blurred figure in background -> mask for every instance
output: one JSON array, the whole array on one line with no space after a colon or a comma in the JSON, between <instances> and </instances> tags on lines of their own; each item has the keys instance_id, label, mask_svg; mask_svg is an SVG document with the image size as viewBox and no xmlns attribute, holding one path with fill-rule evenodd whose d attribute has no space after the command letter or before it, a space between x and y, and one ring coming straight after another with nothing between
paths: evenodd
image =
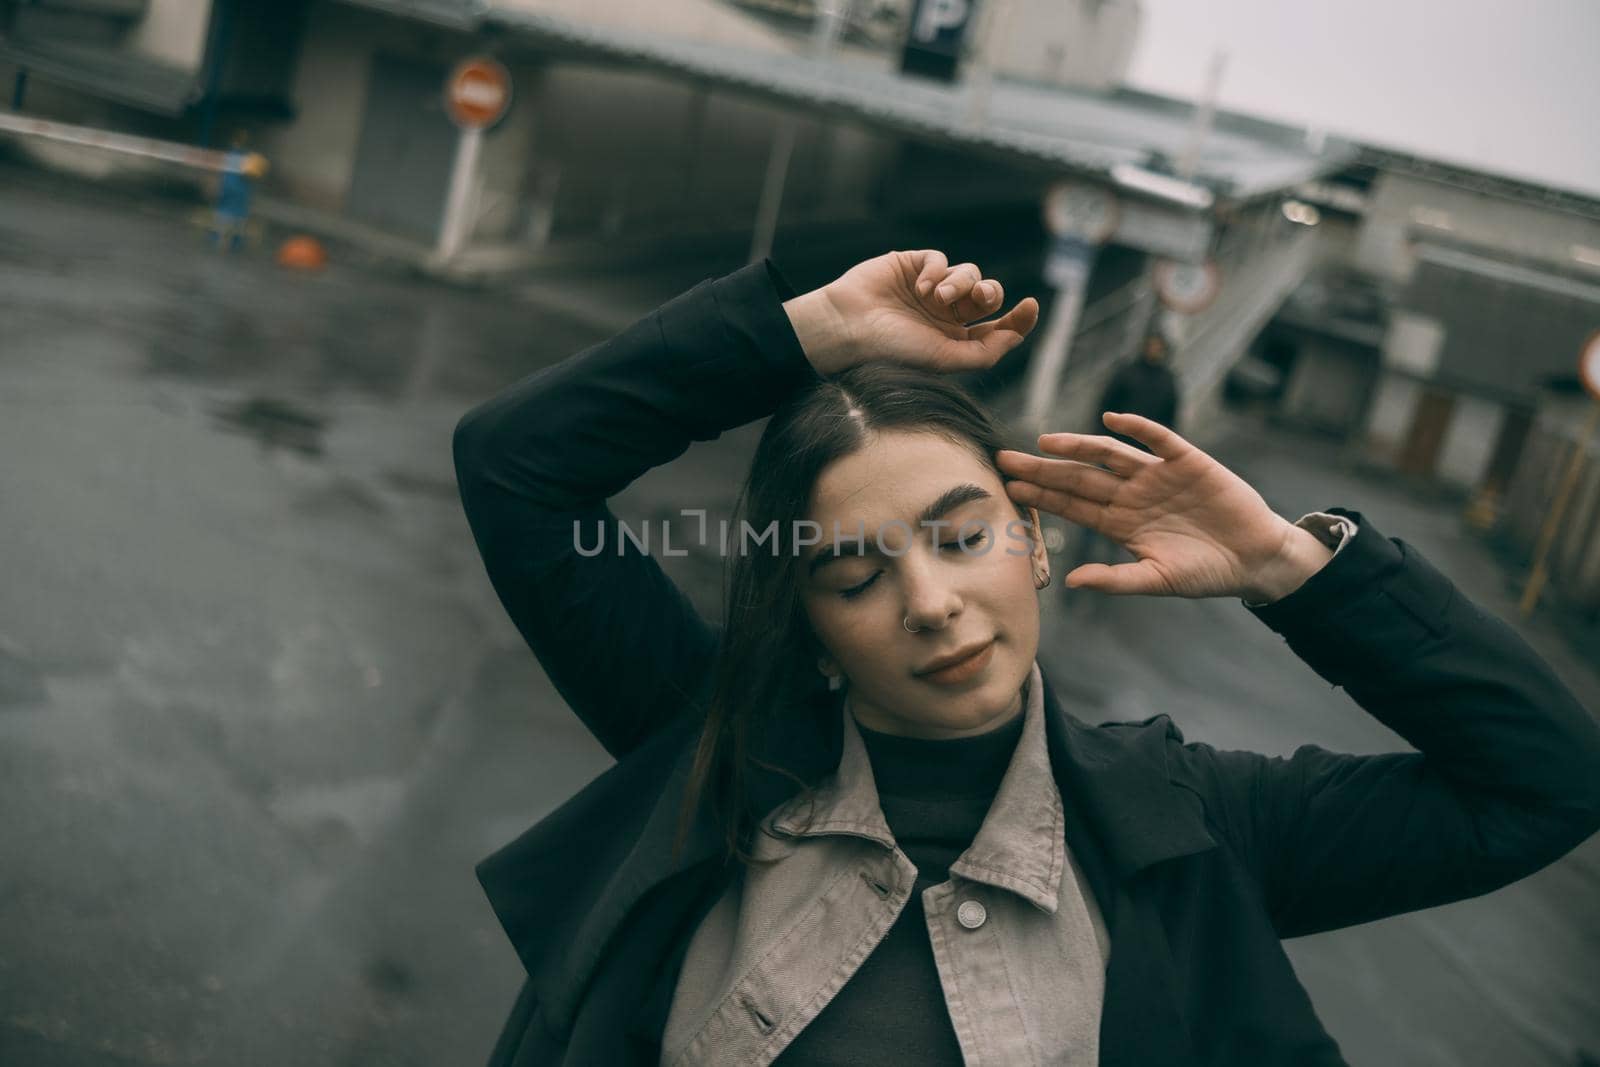
<instances>
[{"instance_id":1,"label":"blurred figure in background","mask_svg":"<svg viewBox=\"0 0 1600 1067\"><path fill-rule=\"evenodd\" d=\"M1160 331L1151 331L1145 338L1138 355L1115 371L1107 384L1096 409L1097 415L1108 411L1134 413L1177 431L1178 391L1176 379L1169 365L1169 342ZM1081 527L1076 557L1063 573L1088 562L1109 562L1107 555L1116 555L1117 546L1090 527ZM1108 430L1097 418L1097 428L1089 432L1106 433L1120 441L1147 452L1148 448L1135 439ZM1061 588L1069 600L1093 598L1075 597L1063 580Z\"/></svg>"},{"instance_id":2,"label":"blurred figure in background","mask_svg":"<svg viewBox=\"0 0 1600 1067\"><path fill-rule=\"evenodd\" d=\"M264 174L267 166L265 158L258 154L247 150L248 134L243 130L236 130L232 137L220 181L213 223L210 233L212 247L223 247L225 241L228 251L236 250L240 245L249 214L253 182Z\"/></svg>"}]
</instances>

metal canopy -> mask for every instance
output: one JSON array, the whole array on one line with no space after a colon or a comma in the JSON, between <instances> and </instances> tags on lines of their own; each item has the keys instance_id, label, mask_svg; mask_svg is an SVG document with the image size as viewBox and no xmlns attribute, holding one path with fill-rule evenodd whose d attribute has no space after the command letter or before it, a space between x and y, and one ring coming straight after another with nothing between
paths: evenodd
<instances>
[{"instance_id":1,"label":"metal canopy","mask_svg":"<svg viewBox=\"0 0 1600 1067\"><path fill-rule=\"evenodd\" d=\"M130 54L121 48L94 44L34 41L4 38L0 40L0 58L57 83L87 90L103 97L168 115L180 115L200 98L202 89L195 71L170 66Z\"/></svg>"},{"instance_id":2,"label":"metal canopy","mask_svg":"<svg viewBox=\"0 0 1600 1067\"><path fill-rule=\"evenodd\" d=\"M527 43L558 45L563 58L581 57L622 62L680 74L685 77L956 146L992 151L1067 172L1110 181L1112 167L1144 167L1153 157L1178 158L1189 140L1194 110L1190 104L1130 90L1101 93L993 78L982 115L974 112L974 85L945 85L906 77L891 69L889 53L840 53L820 62L809 54L805 40L795 40L795 52L747 49L474 0L346 0L437 22L448 16L458 28L498 29ZM1201 150L1193 181L1225 201L1238 202L1276 193L1351 164L1358 154L1356 145L1333 137L1310 143L1303 130L1220 112Z\"/></svg>"},{"instance_id":3,"label":"metal canopy","mask_svg":"<svg viewBox=\"0 0 1600 1067\"><path fill-rule=\"evenodd\" d=\"M1118 165L1144 166L1154 152L1174 159L1190 137L1191 106L1138 92L1096 93L994 78L988 91L986 115L973 115L971 88L914 80L887 69L888 56L871 57L884 65L840 58L820 62L808 55L736 50L723 45L637 33L615 25L587 24L544 14L493 8L485 19L536 38L552 39L572 49L641 63L953 144L989 149L1087 175L1106 176ZM1226 200L1239 201L1277 192L1345 165L1355 157L1355 145L1330 139L1316 151L1307 146L1300 131L1256 120L1220 115L1201 152L1194 180Z\"/></svg>"}]
</instances>

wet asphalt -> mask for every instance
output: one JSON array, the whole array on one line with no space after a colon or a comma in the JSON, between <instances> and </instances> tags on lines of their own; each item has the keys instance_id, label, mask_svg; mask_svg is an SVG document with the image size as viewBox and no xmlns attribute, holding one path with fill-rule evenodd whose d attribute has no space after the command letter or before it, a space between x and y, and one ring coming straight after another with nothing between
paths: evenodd
<instances>
[{"instance_id":1,"label":"wet asphalt","mask_svg":"<svg viewBox=\"0 0 1600 1067\"><path fill-rule=\"evenodd\" d=\"M0 1064L467 1065L484 1061L522 974L472 875L472 865L581 787L610 763L553 691L488 588L455 494L449 435L461 413L510 382L608 335L699 278L740 265L732 252L577 274L546 272L498 292L443 286L335 245L329 270L304 276L274 266L269 239L230 255L207 248L192 206L88 186L0 163L0 812ZM1600 844L1594 839L1541 874L1481 899L1289 943L1289 954L1353 1064L1574 1064L1600 1044ZM1235 601L1112 600L1047 590L1042 658L1083 719L1138 718L1168 710L1190 739L1281 754L1307 742L1355 752L1400 748L1398 739L1313 674ZM1459 507L1342 464L1331 446L1246 418L1207 430L1204 443L1288 516L1341 503L1418 547L1487 610L1515 620L1512 577L1459 518ZM758 427L744 427L642 478L614 503L622 518L668 518L685 505L727 509ZM1517 625L1591 708L1600 708L1600 675L1553 618ZM779 244L778 259L803 288L873 252L837 240ZM718 560L696 552L663 562L707 614L717 609ZM937 241L928 231L895 236L880 248Z\"/></svg>"}]
</instances>

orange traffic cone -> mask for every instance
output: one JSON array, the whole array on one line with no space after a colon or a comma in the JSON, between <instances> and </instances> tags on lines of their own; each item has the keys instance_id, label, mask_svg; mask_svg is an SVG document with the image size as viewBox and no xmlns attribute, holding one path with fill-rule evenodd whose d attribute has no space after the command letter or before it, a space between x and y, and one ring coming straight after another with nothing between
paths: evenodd
<instances>
[{"instance_id":1,"label":"orange traffic cone","mask_svg":"<svg viewBox=\"0 0 1600 1067\"><path fill-rule=\"evenodd\" d=\"M310 271L319 270L326 266L327 256L324 248L320 242L311 236L297 235L284 240L277 253L277 263L285 268Z\"/></svg>"}]
</instances>

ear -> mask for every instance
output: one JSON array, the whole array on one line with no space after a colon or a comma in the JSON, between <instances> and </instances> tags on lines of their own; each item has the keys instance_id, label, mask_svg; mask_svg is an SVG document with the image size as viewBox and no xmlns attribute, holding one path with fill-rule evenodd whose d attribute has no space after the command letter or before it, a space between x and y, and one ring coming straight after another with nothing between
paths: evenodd
<instances>
[{"instance_id":1,"label":"ear","mask_svg":"<svg viewBox=\"0 0 1600 1067\"><path fill-rule=\"evenodd\" d=\"M1038 511L1035 507L1030 506L1028 510L1031 524L1030 533L1033 543L1030 553L1030 562L1036 577L1036 586L1042 588L1049 583L1050 576L1049 557L1042 525Z\"/></svg>"}]
</instances>

